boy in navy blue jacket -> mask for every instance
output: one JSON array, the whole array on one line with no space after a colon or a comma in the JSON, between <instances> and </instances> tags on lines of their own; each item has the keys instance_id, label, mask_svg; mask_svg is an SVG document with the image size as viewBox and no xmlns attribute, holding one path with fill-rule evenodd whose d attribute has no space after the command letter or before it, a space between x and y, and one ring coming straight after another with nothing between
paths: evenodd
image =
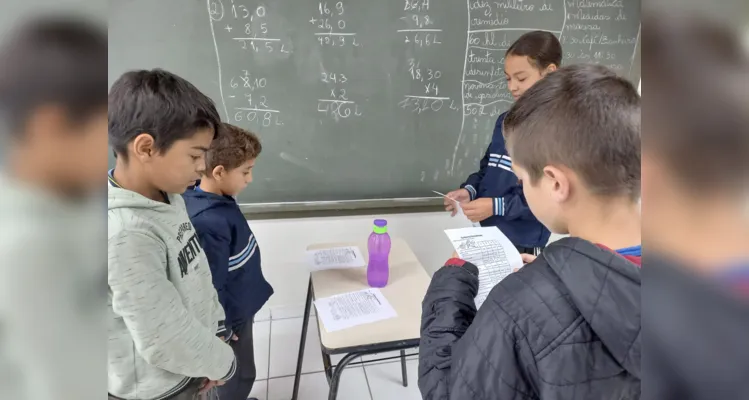
<instances>
[{"instance_id":1,"label":"boy in navy blue jacket","mask_svg":"<svg viewBox=\"0 0 749 400\"><path fill-rule=\"evenodd\" d=\"M539 222L531 211L524 197L521 183L511 168L512 162L505 147L502 128L506 112L497 118L494 130L492 140L480 165L479 171L470 175L460 189L449 193L449 197L459 202L466 216L473 222L480 222L482 226L497 226L521 252L537 255L549 240L550 231ZM559 41L553 34L545 31L533 31L522 35L506 52L504 67L509 91L516 100L530 87L549 73L554 71L561 65L562 51ZM452 201L445 199L446 210L456 214Z\"/></svg>"},{"instance_id":2,"label":"boy in navy blue jacket","mask_svg":"<svg viewBox=\"0 0 749 400\"><path fill-rule=\"evenodd\" d=\"M248 398L256 377L253 346L252 325L254 316L273 294L273 290L262 274L260 250L256 239L234 198L239 193L252 181L252 169L261 150L261 144L254 134L229 124L223 124L206 155L206 169L201 180L183 195L190 218L197 231L202 246L208 258L215 288L226 315L225 324L238 364L237 374L223 386L218 388L220 399L225 400L244 400Z\"/></svg>"}]
</instances>

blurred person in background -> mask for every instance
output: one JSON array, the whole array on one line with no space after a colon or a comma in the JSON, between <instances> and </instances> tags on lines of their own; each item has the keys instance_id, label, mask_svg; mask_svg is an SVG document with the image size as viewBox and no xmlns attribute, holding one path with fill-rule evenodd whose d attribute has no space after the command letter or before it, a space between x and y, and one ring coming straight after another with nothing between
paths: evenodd
<instances>
[{"instance_id":1,"label":"blurred person in background","mask_svg":"<svg viewBox=\"0 0 749 400\"><path fill-rule=\"evenodd\" d=\"M692 15L683 15L671 9L664 13L645 11L642 23L642 75L647 87L643 110L642 197L644 257L643 266L643 398L663 400L710 399L749 399L749 58L742 44L743 34L723 22Z\"/></svg>"},{"instance_id":2,"label":"blurred person in background","mask_svg":"<svg viewBox=\"0 0 749 400\"><path fill-rule=\"evenodd\" d=\"M103 204L93 203L92 194L105 188L102 174L107 164L107 34L88 22L55 17L47 17L27 22L3 38L0 47L0 118L2 122L3 168L0 172L0 355L0 399L101 399L106 379L104 344L103 302L106 278L103 247L96 245L104 233Z\"/></svg>"}]
</instances>

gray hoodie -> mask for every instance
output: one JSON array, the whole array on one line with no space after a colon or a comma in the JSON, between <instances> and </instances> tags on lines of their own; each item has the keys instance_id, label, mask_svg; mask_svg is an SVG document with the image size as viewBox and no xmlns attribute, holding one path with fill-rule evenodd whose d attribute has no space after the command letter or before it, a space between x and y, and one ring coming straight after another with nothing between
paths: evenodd
<instances>
[{"instance_id":1,"label":"gray hoodie","mask_svg":"<svg viewBox=\"0 0 749 400\"><path fill-rule=\"evenodd\" d=\"M232 349L215 335L220 321L224 321L224 314L213 286L208 261L186 212L183 200L180 195L169 195L169 204L154 201L134 192L109 185L108 194L108 282L109 290L108 313L108 392L123 399L164 399L180 391L194 378L206 377L212 380L227 380L235 373L236 365Z\"/></svg>"},{"instance_id":2,"label":"gray hoodie","mask_svg":"<svg viewBox=\"0 0 749 400\"><path fill-rule=\"evenodd\" d=\"M59 197L54 193L7 176L0 170L0 306L0 399L26 400L49 399L99 399L103 390L100 383L106 380L106 371L101 368L106 359L99 346L104 325L104 308L106 272L104 268L105 248L99 244L104 235L106 221L101 211L104 198L71 200Z\"/></svg>"}]
</instances>

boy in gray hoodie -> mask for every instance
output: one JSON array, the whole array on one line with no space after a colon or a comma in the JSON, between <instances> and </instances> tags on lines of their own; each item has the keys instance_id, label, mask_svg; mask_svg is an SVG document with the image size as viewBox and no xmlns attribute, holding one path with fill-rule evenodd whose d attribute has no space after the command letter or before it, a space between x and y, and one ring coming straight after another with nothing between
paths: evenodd
<instances>
[{"instance_id":1,"label":"boy in gray hoodie","mask_svg":"<svg viewBox=\"0 0 749 400\"><path fill-rule=\"evenodd\" d=\"M205 166L204 155L215 136L220 117L212 101L187 81L163 70L125 72L112 86L108 99L109 140L117 158L115 168L109 172L108 205L108 274L109 298L108 383L110 399L190 399L231 378L237 369L232 348L216 336L231 337L223 328L224 314L213 286L208 261L188 216L181 194L198 179Z\"/></svg>"},{"instance_id":2,"label":"boy in gray hoodie","mask_svg":"<svg viewBox=\"0 0 749 400\"><path fill-rule=\"evenodd\" d=\"M99 399L105 380L103 327L106 271L102 267L106 258L101 241L106 222L101 212L102 172L107 166L107 29L89 20L50 15L24 20L14 10L6 9L2 13L18 22L11 32L0 35L0 218L0 399L26 400L49 399ZM31 320L43 322L45 329L29 329Z\"/></svg>"}]
</instances>

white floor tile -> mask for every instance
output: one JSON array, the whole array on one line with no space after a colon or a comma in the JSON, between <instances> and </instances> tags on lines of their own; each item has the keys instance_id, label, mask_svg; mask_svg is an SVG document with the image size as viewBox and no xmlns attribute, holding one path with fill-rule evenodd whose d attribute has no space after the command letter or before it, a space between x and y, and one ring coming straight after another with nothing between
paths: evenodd
<instances>
[{"instance_id":1,"label":"white floor tile","mask_svg":"<svg viewBox=\"0 0 749 400\"><path fill-rule=\"evenodd\" d=\"M259 400L267 400L267 394L268 384L266 379L261 381L256 381L250 394L249 398L256 398Z\"/></svg>"},{"instance_id":2,"label":"white floor tile","mask_svg":"<svg viewBox=\"0 0 749 400\"><path fill-rule=\"evenodd\" d=\"M275 306L270 308L271 319L277 320L280 319L299 318L303 317L305 307L303 303L298 305ZM310 311L310 315L312 316L316 315L314 307L313 305Z\"/></svg>"},{"instance_id":3,"label":"white floor tile","mask_svg":"<svg viewBox=\"0 0 749 400\"><path fill-rule=\"evenodd\" d=\"M254 322L259 322L266 321L271 319L271 309L265 306L259 310L255 315L254 318Z\"/></svg>"},{"instance_id":4,"label":"white floor tile","mask_svg":"<svg viewBox=\"0 0 749 400\"><path fill-rule=\"evenodd\" d=\"M376 359L400 356L400 351L391 351L393 352L378 353L364 356L361 358L365 361L371 361ZM406 356L407 360L418 360L418 347L413 349L406 349ZM374 365L384 363L388 363L395 362L400 363L400 358L396 358L389 360L376 362L372 364L366 364L369 365Z\"/></svg>"},{"instance_id":5,"label":"white floor tile","mask_svg":"<svg viewBox=\"0 0 749 400\"><path fill-rule=\"evenodd\" d=\"M293 318L295 319L272 320L271 345L271 358L269 376L273 378L295 374L302 325L302 318ZM311 318L309 324L302 368L303 373L323 371L321 350L316 320ZM331 360L334 364L339 358L336 358Z\"/></svg>"},{"instance_id":6,"label":"white floor tile","mask_svg":"<svg viewBox=\"0 0 749 400\"><path fill-rule=\"evenodd\" d=\"M421 400L421 396L418 387L418 361L412 360L407 362L408 387L402 386L402 375L400 363L391 363L368 365L364 367L372 395L372 400Z\"/></svg>"},{"instance_id":7,"label":"white floor tile","mask_svg":"<svg viewBox=\"0 0 749 400\"><path fill-rule=\"evenodd\" d=\"M353 367L345 369L341 377L338 395L338 400L371 400L369 389L362 367ZM327 400L329 391L329 385L324 373L316 373L302 376L299 393L299 400ZM286 400L290 399L293 391L293 377L273 379L269 380L269 395L267 400Z\"/></svg>"},{"instance_id":8,"label":"white floor tile","mask_svg":"<svg viewBox=\"0 0 749 400\"><path fill-rule=\"evenodd\" d=\"M271 328L271 321L265 321L263 322L255 322L253 325L253 332L256 372L257 372L256 379L260 380L268 378L270 348Z\"/></svg>"}]
</instances>

